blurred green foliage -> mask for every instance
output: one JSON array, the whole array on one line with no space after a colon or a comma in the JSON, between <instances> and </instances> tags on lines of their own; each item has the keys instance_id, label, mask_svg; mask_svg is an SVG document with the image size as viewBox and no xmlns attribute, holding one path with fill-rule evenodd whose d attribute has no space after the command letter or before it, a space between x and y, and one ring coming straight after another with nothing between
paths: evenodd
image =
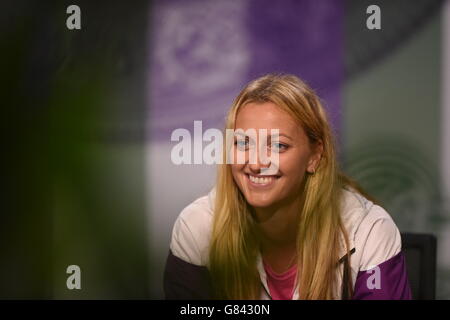
<instances>
[{"instance_id":1,"label":"blurred green foliage","mask_svg":"<svg viewBox=\"0 0 450 320\"><path fill-rule=\"evenodd\" d=\"M117 140L124 134L117 129L129 110L145 111L145 81L133 94L134 107L127 104L128 90L122 85L131 78L139 83L146 69L124 69L124 60L120 50L127 33L139 30L133 38L145 42L147 4L139 1L132 5L110 3L109 9L99 3L79 2L83 15L83 30L70 32L65 26L67 1L55 2L36 2L19 1L3 4L0 48L1 78L3 114L2 118L4 163L1 167L5 191L2 203L0 274L0 298L68 299L115 298L149 298L148 228L145 200L145 165L144 140ZM66 286L66 268L73 263L81 267L82 290L68 290ZM135 23L130 23L131 14L125 15L125 20L117 21L116 17L125 12L135 12ZM134 127L143 128L144 117L134 111L134 119L141 119Z\"/></svg>"}]
</instances>

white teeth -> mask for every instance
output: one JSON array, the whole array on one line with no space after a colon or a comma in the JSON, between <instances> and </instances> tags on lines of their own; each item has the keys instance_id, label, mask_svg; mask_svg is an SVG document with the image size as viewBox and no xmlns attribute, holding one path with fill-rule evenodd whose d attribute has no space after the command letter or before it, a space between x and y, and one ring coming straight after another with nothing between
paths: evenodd
<instances>
[{"instance_id":1,"label":"white teeth","mask_svg":"<svg viewBox=\"0 0 450 320\"><path fill-rule=\"evenodd\" d=\"M249 175L249 178L253 183L265 185L266 184L268 184L275 178L271 177L266 177L262 178L258 177L255 177L251 175Z\"/></svg>"}]
</instances>

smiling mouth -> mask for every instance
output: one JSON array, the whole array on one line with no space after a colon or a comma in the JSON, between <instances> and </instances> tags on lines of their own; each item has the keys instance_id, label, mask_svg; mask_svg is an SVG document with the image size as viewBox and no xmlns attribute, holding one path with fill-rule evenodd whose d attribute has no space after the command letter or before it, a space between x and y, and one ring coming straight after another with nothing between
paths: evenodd
<instances>
[{"instance_id":1,"label":"smiling mouth","mask_svg":"<svg viewBox=\"0 0 450 320\"><path fill-rule=\"evenodd\" d=\"M247 177L250 184L256 187L266 187L272 185L276 180L280 178L280 176L273 176L275 175L268 176L260 175L262 176L257 176L249 174L245 174Z\"/></svg>"}]
</instances>

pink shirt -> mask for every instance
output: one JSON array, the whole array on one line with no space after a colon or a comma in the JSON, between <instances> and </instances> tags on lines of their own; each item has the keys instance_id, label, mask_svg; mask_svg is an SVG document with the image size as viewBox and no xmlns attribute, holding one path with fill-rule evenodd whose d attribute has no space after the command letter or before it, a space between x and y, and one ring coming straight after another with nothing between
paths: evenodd
<instances>
[{"instance_id":1,"label":"pink shirt","mask_svg":"<svg viewBox=\"0 0 450 320\"><path fill-rule=\"evenodd\" d=\"M263 261L264 266L267 276L267 282L270 293L273 300L292 300L296 278L297 270L297 265L295 264L282 274L275 273L269 265Z\"/></svg>"}]
</instances>

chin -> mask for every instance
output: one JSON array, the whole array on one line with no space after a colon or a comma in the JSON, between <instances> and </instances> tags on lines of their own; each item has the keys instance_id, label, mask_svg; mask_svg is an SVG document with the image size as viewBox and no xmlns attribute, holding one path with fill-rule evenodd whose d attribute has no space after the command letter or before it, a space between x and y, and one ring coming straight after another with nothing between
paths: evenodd
<instances>
[{"instance_id":1,"label":"chin","mask_svg":"<svg viewBox=\"0 0 450 320\"><path fill-rule=\"evenodd\" d=\"M250 196L246 196L246 199L249 204L253 207L258 208L264 208L272 206L275 202L273 198L274 197L270 197Z\"/></svg>"}]
</instances>

